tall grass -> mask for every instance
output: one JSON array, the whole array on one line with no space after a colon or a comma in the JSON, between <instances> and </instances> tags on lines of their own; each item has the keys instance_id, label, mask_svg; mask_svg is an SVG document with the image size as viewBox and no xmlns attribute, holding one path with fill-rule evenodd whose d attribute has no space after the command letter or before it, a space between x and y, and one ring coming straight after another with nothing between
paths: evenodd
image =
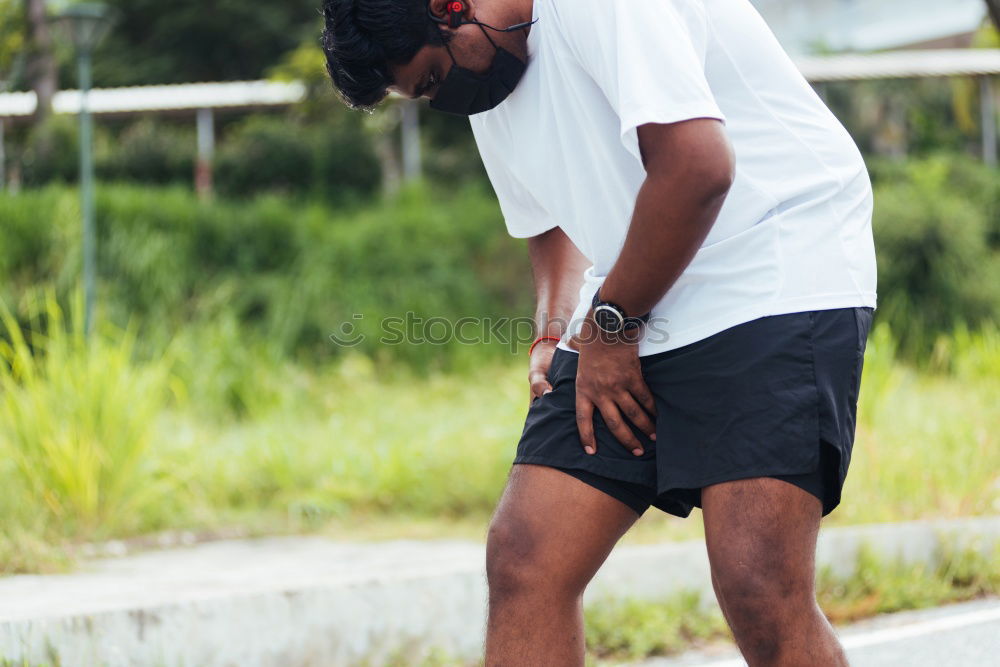
<instances>
[{"instance_id":1,"label":"tall grass","mask_svg":"<svg viewBox=\"0 0 1000 667\"><path fill-rule=\"evenodd\" d=\"M135 331L107 332L88 341L82 330L79 299L69 320L51 294L35 300L33 321L39 327L24 334L7 307L0 302L0 319L5 340L0 339L0 456L9 463L5 472L12 485L21 490L19 513L22 521L67 537L95 538L154 528L168 521L163 502L177 483L159 446L161 436L156 425L172 390L170 364L164 359L140 362L135 359Z\"/></svg>"},{"instance_id":2,"label":"tall grass","mask_svg":"<svg viewBox=\"0 0 1000 667\"><path fill-rule=\"evenodd\" d=\"M297 519L320 520L356 512L447 517L488 515L499 495L528 403L520 368L491 365L478 373L420 375L405 370L392 378L380 378L372 361L356 355L314 377L311 386L300 387L299 400L261 420L221 429L209 438L213 445L203 450L193 484L204 491L211 506L262 512L277 509Z\"/></svg>"},{"instance_id":3,"label":"tall grass","mask_svg":"<svg viewBox=\"0 0 1000 667\"><path fill-rule=\"evenodd\" d=\"M251 530L310 530L329 525L349 526L371 515L485 522L502 489L527 408L524 359L488 360L462 371L432 372L402 365L385 366L358 352L344 356L336 363L309 366L291 362L245 335L233 319L193 328L176 338L167 353L154 354L140 345L134 329L103 328L87 341L79 328L78 305L66 317L51 296L36 301L23 330L5 307L0 321L0 509L0 571L34 570L60 562L44 554L44 544L132 535L165 528L190 529L239 526ZM962 333L939 344L939 371L917 370L897 359L892 331L880 324L869 341L859 412L858 434L842 505L827 520L833 524L997 513L1000 509L1000 377L996 332ZM674 536L668 523L659 539Z\"/></svg>"},{"instance_id":4,"label":"tall grass","mask_svg":"<svg viewBox=\"0 0 1000 667\"><path fill-rule=\"evenodd\" d=\"M956 549L942 542L932 563L907 563L901 560L888 561L873 548L864 545L859 552L852 572L844 576L835 576L828 566L817 575L817 599L828 618L835 623L845 623L878 614L925 608L1000 593L1000 545L974 544L964 549Z\"/></svg>"},{"instance_id":5,"label":"tall grass","mask_svg":"<svg viewBox=\"0 0 1000 667\"><path fill-rule=\"evenodd\" d=\"M869 343L860 400L857 438L844 493L844 503L830 519L842 523L885 521L995 513L1000 511L1000 376L991 370L1000 367L1000 351L995 330L974 335L961 332L951 339L939 339L937 366L950 372L921 372L894 359L894 338L886 325L876 327Z\"/></svg>"},{"instance_id":6,"label":"tall grass","mask_svg":"<svg viewBox=\"0 0 1000 667\"><path fill-rule=\"evenodd\" d=\"M870 547L862 546L852 573L838 577L827 567L817 575L817 596L820 607L831 623L846 623L878 614L924 608L1000 593L1000 548L988 549L978 545L965 550L942 548L932 564L910 563L900 560L887 560ZM610 598L588 605L585 614L588 653L590 658L609 658L619 661L636 661L659 655L670 655L706 642L731 642L732 636L715 601L701 598L697 591L685 591L666 599L651 600Z\"/></svg>"},{"instance_id":7,"label":"tall grass","mask_svg":"<svg viewBox=\"0 0 1000 667\"><path fill-rule=\"evenodd\" d=\"M302 530L370 515L470 518L485 522L502 489L528 404L522 359L484 363L469 371L429 373L399 366L390 374L363 354L350 354L337 363L314 367L291 364L244 340L232 322L219 321L217 329L179 337L166 355L139 353L134 330L103 329L87 341L80 330L78 304L66 317L51 295L36 301L26 333L3 308L0 353L0 570L36 569L46 564L38 548L45 543L124 536L166 528L201 528L234 525L271 530ZM869 343L859 410L857 439L842 505L827 521L839 524L997 513L1000 509L1000 387L996 333L959 333L938 345L946 372L918 371L896 359L893 334L884 325L876 327ZM231 413L231 400L243 407Z\"/></svg>"}]
</instances>

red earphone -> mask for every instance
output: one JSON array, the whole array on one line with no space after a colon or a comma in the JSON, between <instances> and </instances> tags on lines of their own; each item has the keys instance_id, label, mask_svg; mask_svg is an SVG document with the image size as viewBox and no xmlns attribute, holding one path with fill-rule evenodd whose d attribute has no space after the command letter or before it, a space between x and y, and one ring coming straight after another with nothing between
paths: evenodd
<instances>
[{"instance_id":1,"label":"red earphone","mask_svg":"<svg viewBox=\"0 0 1000 667\"><path fill-rule=\"evenodd\" d=\"M465 11L465 4L459 0L454 0L449 2L447 6L448 16L448 25L453 29L457 29L462 25L463 19L463 15Z\"/></svg>"},{"instance_id":2,"label":"red earphone","mask_svg":"<svg viewBox=\"0 0 1000 667\"><path fill-rule=\"evenodd\" d=\"M497 28L473 19L468 21L463 17L467 7L465 1L461 0L449 0L446 6L446 10L448 15L447 19L436 16L428 5L427 12L429 19L435 23L443 25L447 24L451 29L457 29L464 25L475 25L498 32L507 33L527 28L534 24L537 20L528 21L510 26L506 28Z\"/></svg>"}]
</instances>

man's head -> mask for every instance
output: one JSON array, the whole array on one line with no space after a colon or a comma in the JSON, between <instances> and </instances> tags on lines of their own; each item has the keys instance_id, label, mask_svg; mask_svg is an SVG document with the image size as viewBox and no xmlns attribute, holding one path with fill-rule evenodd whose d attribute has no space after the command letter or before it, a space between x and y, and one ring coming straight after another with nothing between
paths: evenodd
<instances>
[{"instance_id":1,"label":"man's head","mask_svg":"<svg viewBox=\"0 0 1000 667\"><path fill-rule=\"evenodd\" d=\"M472 72L481 74L489 71L498 53L492 42L522 60L526 60L526 38L523 32L487 34L480 26L467 24L454 28L448 25L449 7L455 0L324 0L325 27L323 41L329 74L345 101L354 108L372 109L391 91L410 97L434 97L455 63ZM523 21L525 10L530 18L531 0L462 0L462 19L506 26ZM435 22L431 16L436 17L444 23Z\"/></svg>"}]
</instances>

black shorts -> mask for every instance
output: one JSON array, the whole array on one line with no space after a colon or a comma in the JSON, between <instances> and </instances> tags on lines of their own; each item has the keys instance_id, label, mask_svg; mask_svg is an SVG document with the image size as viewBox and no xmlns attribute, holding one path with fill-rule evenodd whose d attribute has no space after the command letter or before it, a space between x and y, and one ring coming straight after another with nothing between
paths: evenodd
<instances>
[{"instance_id":1,"label":"black shorts","mask_svg":"<svg viewBox=\"0 0 1000 667\"><path fill-rule=\"evenodd\" d=\"M655 442L633 428L646 453L636 458L614 437L595 410L596 455L586 455L580 443L575 416L576 352L557 349L547 376L554 390L532 402L513 463L555 467L622 501L641 515L650 505L684 518L696 507L701 507L701 488L722 482L754 477L775 477L794 484L821 499L824 516L839 504L853 446L857 403L865 346L872 319L872 308L850 308L770 316L742 324L690 345L640 358L645 380L654 395L657 412Z\"/></svg>"}]
</instances>

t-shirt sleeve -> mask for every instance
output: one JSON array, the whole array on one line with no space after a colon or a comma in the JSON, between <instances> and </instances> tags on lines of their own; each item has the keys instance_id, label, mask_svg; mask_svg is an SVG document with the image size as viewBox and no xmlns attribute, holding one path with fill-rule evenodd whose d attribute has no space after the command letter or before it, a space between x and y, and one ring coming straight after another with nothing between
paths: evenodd
<instances>
[{"instance_id":1,"label":"t-shirt sleeve","mask_svg":"<svg viewBox=\"0 0 1000 667\"><path fill-rule=\"evenodd\" d=\"M499 202L508 232L513 238L528 238L539 235L557 226L553 218L511 171L502 158L495 155L480 143L480 153L489 178Z\"/></svg>"},{"instance_id":2,"label":"t-shirt sleeve","mask_svg":"<svg viewBox=\"0 0 1000 667\"><path fill-rule=\"evenodd\" d=\"M706 77L706 65L709 30L704 8L698 0L570 0L561 2L565 30L582 65L601 89L620 118L622 139L628 149L638 157L639 153L636 128L647 123L669 124L697 118L714 118L724 122L725 118L716 101Z\"/></svg>"}]
</instances>

